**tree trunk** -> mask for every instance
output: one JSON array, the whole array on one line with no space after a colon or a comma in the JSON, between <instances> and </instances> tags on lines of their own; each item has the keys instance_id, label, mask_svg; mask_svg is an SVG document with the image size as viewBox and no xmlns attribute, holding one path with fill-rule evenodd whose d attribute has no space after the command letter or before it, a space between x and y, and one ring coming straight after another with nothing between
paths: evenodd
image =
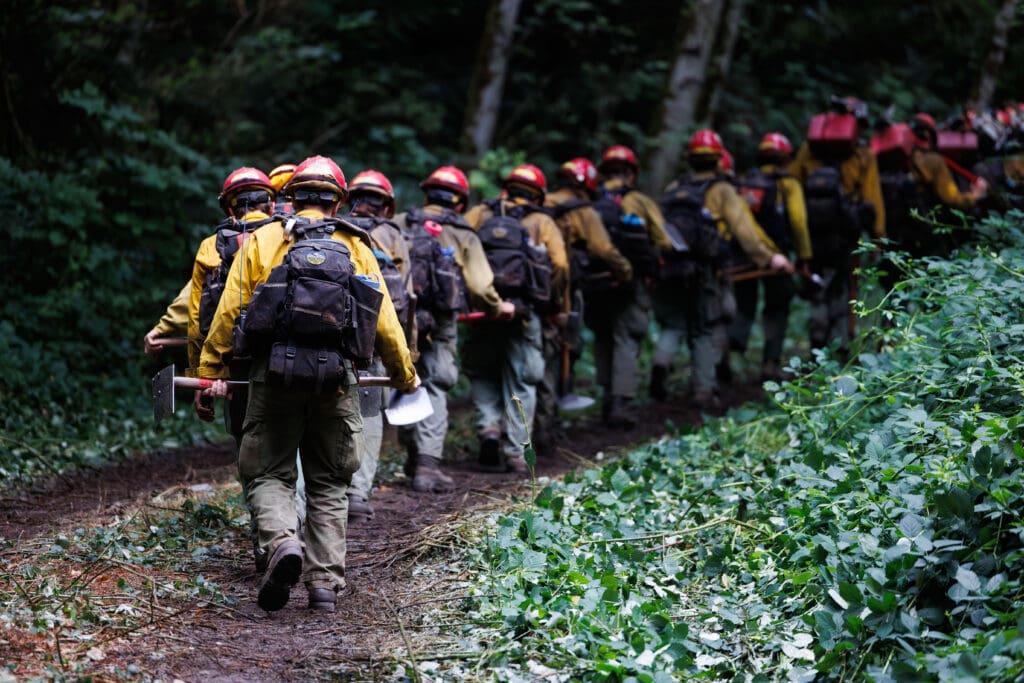
<instances>
[{"instance_id":1,"label":"tree trunk","mask_svg":"<svg viewBox=\"0 0 1024 683\"><path fill-rule=\"evenodd\" d=\"M730 71L743 17L745 0L731 0L725 19L721 47L718 56L714 83L713 83L706 110L708 119L714 123L718 112L722 92Z\"/></svg>"},{"instance_id":2,"label":"tree trunk","mask_svg":"<svg viewBox=\"0 0 1024 683\"><path fill-rule=\"evenodd\" d=\"M522 0L492 0L481 40L476 66L470 86L461 146L466 162L471 164L477 162L491 146L501 104L505 79L512 48L512 40L520 7Z\"/></svg>"},{"instance_id":3,"label":"tree trunk","mask_svg":"<svg viewBox=\"0 0 1024 683\"><path fill-rule=\"evenodd\" d=\"M987 57L983 65L978 79L977 92L973 107L980 110L989 106L995 91L1000 71L1003 64L1008 43L1008 35L1013 22L1018 0L1003 0L1002 4L995 16L991 43Z\"/></svg>"},{"instance_id":4,"label":"tree trunk","mask_svg":"<svg viewBox=\"0 0 1024 683\"><path fill-rule=\"evenodd\" d=\"M657 127L657 143L652 153L645 176L645 186L659 192L675 169L685 142L685 134L696 118L697 107L705 86L707 70L723 13L727 4L726 0L697 0L681 14L678 48L667 86Z\"/></svg>"}]
</instances>

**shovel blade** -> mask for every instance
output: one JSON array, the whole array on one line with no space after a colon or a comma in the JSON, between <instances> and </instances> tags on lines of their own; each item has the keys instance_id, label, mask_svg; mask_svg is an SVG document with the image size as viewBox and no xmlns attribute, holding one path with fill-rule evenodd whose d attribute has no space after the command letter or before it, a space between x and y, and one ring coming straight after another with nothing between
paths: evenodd
<instances>
[{"instance_id":1,"label":"shovel blade","mask_svg":"<svg viewBox=\"0 0 1024 683\"><path fill-rule=\"evenodd\" d=\"M409 425L420 421L433 414L433 408L426 390L421 386L414 392L410 394L393 392L388 406L384 412L389 424L396 426Z\"/></svg>"},{"instance_id":2,"label":"shovel blade","mask_svg":"<svg viewBox=\"0 0 1024 683\"><path fill-rule=\"evenodd\" d=\"M594 405L595 401L593 398L569 393L558 399L557 406L560 411L567 412L575 412L584 410Z\"/></svg>"},{"instance_id":3,"label":"shovel blade","mask_svg":"<svg viewBox=\"0 0 1024 683\"><path fill-rule=\"evenodd\" d=\"M172 363L156 374L152 380L152 391L154 418L156 422L173 415L175 411L175 398L174 375L175 367Z\"/></svg>"}]
</instances>

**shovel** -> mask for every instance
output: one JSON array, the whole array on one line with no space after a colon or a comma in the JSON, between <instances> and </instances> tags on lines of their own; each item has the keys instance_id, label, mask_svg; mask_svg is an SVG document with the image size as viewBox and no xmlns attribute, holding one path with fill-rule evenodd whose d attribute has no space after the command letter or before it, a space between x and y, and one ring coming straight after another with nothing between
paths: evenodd
<instances>
[{"instance_id":1,"label":"shovel","mask_svg":"<svg viewBox=\"0 0 1024 683\"><path fill-rule=\"evenodd\" d=\"M576 412L587 409L595 403L594 399L590 397L571 393L571 356L572 344L564 340L562 347L560 362L559 382L558 391L560 397L557 402L557 409L562 412ZM567 317L565 333L565 337L569 339L575 339L579 337L580 317L578 311L571 311Z\"/></svg>"},{"instance_id":2,"label":"shovel","mask_svg":"<svg viewBox=\"0 0 1024 683\"><path fill-rule=\"evenodd\" d=\"M152 382L152 393L155 422L175 414L175 389L204 389L210 387L215 380L209 379L175 376L173 364L166 367L154 376ZM411 394L395 393L384 412L390 424L397 426L415 423L427 417L434 411L424 388L421 387ZM358 379L359 386L390 387L391 380L387 377L364 376ZM249 381L228 380L229 387L248 387Z\"/></svg>"}]
</instances>

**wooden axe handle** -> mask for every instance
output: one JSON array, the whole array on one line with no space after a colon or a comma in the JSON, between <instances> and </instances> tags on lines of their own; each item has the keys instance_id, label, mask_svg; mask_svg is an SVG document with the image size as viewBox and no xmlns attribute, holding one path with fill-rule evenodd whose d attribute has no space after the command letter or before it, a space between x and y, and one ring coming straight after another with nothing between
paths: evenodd
<instances>
[{"instance_id":1,"label":"wooden axe handle","mask_svg":"<svg viewBox=\"0 0 1024 683\"><path fill-rule=\"evenodd\" d=\"M204 389L210 387L216 380L204 378L198 378L178 376L174 377L174 388L187 389ZM360 376L358 382L358 386L369 387L386 387L391 385L391 381L389 377L373 376ZM244 387L249 385L249 381L229 380L225 380L230 387Z\"/></svg>"}]
</instances>

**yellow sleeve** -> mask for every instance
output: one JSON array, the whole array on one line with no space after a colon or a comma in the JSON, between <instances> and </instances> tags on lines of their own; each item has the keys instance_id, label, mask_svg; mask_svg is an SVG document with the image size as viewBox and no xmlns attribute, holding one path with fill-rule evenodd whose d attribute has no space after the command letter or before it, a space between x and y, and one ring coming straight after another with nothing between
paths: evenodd
<instances>
[{"instance_id":1,"label":"yellow sleeve","mask_svg":"<svg viewBox=\"0 0 1024 683\"><path fill-rule=\"evenodd\" d=\"M806 206L801 185L794 177L784 177L779 179L778 186L780 192L784 198L787 217L798 260L810 260L813 255L807 222Z\"/></svg>"},{"instance_id":2,"label":"yellow sleeve","mask_svg":"<svg viewBox=\"0 0 1024 683\"><path fill-rule=\"evenodd\" d=\"M768 267L772 256L778 250L756 222L746 201L742 199L731 185L721 181L708 190L708 207L712 214L722 218L733 238L737 240L741 248L751 261L760 268Z\"/></svg>"},{"instance_id":3,"label":"yellow sleeve","mask_svg":"<svg viewBox=\"0 0 1024 683\"><path fill-rule=\"evenodd\" d=\"M622 206L623 213L639 215L644 221L652 242L656 248L662 251L671 251L672 245L664 226L666 221L659 207L655 201L646 195L637 191L630 191L623 197Z\"/></svg>"},{"instance_id":4,"label":"yellow sleeve","mask_svg":"<svg viewBox=\"0 0 1024 683\"><path fill-rule=\"evenodd\" d=\"M247 306L251 299L256 284L265 280L264 269L260 261L260 247L255 232L236 254L221 298L212 320L210 329L203 343L197 373L200 378L228 378L229 370L225 363L225 356L233 350L233 330L242 306Z\"/></svg>"},{"instance_id":5,"label":"yellow sleeve","mask_svg":"<svg viewBox=\"0 0 1024 683\"><path fill-rule=\"evenodd\" d=\"M220 264L221 259L216 250L216 236L205 238L198 248L194 263L190 294L188 325L188 352L189 368L193 371L199 366L203 340L199 328L199 310L203 287L207 275Z\"/></svg>"},{"instance_id":6,"label":"yellow sleeve","mask_svg":"<svg viewBox=\"0 0 1024 683\"><path fill-rule=\"evenodd\" d=\"M375 343L375 350L380 357L394 386L401 391L411 390L414 386L416 375L403 330L399 321L375 257L369 247L353 238L349 245L356 273L368 276L376 282L383 296L378 316Z\"/></svg>"},{"instance_id":7,"label":"yellow sleeve","mask_svg":"<svg viewBox=\"0 0 1024 683\"><path fill-rule=\"evenodd\" d=\"M189 303L192 284L190 279L183 287L167 309L154 328L160 337L173 336L184 336L188 333Z\"/></svg>"},{"instance_id":8,"label":"yellow sleeve","mask_svg":"<svg viewBox=\"0 0 1024 683\"><path fill-rule=\"evenodd\" d=\"M876 157L871 151L865 148L861 148L864 159L864 164L860 187L861 199L872 204L875 210L875 219L873 236L878 239L886 237L885 212Z\"/></svg>"},{"instance_id":9,"label":"yellow sleeve","mask_svg":"<svg viewBox=\"0 0 1024 683\"><path fill-rule=\"evenodd\" d=\"M570 212L571 219L578 222L578 228L587 246L587 252L607 264L618 281L625 283L632 279L633 271L630 263L613 244L599 214L592 207L583 207L581 210Z\"/></svg>"},{"instance_id":10,"label":"yellow sleeve","mask_svg":"<svg viewBox=\"0 0 1024 683\"><path fill-rule=\"evenodd\" d=\"M922 156L920 160L926 174L933 190L944 206L962 210L971 209L975 203L974 197L968 193L961 193L954 180L947 165L938 154L927 154Z\"/></svg>"},{"instance_id":11,"label":"yellow sleeve","mask_svg":"<svg viewBox=\"0 0 1024 683\"><path fill-rule=\"evenodd\" d=\"M472 227L474 231L478 230L485 219L484 212L490 213L489 208L483 204L478 204L467 211L464 217L466 222Z\"/></svg>"},{"instance_id":12,"label":"yellow sleeve","mask_svg":"<svg viewBox=\"0 0 1024 683\"><path fill-rule=\"evenodd\" d=\"M803 184L813 169L812 159L808 145L805 141L797 150L795 157L788 170L799 183Z\"/></svg>"}]
</instances>

